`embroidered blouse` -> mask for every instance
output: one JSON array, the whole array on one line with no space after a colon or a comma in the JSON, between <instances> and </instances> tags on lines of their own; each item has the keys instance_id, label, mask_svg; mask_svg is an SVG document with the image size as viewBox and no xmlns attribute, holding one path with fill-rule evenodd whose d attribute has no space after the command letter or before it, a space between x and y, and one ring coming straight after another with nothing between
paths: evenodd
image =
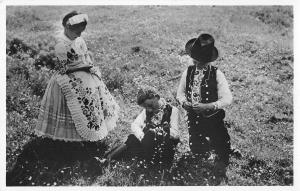
<instances>
[{"instance_id":1,"label":"embroidered blouse","mask_svg":"<svg viewBox=\"0 0 300 191\"><path fill-rule=\"evenodd\" d=\"M223 73L218 69L216 72L216 76L218 91L218 97L219 99L214 103L216 103L218 108L221 109L230 104L231 104L232 100L232 94L229 88L228 82L227 81ZM196 69L194 77L194 81L192 89L192 97L191 97L193 102L200 102L201 100L201 92L200 94L201 89L200 85L203 77L203 70ZM186 82L187 70L185 70L182 75L177 92L177 100L182 104L184 103L183 102L187 101L186 94L185 96Z\"/></svg>"},{"instance_id":2,"label":"embroidered blouse","mask_svg":"<svg viewBox=\"0 0 300 191\"><path fill-rule=\"evenodd\" d=\"M131 125L131 129L134 135L141 141L144 136L143 128L144 129L146 125L146 123L145 125L146 115L146 111L144 108L143 110L137 117ZM175 139L179 138L178 121L178 110L177 108L172 106L172 112L170 118L170 137L174 139ZM159 112L152 117L151 120L154 124L158 124L161 122L163 114L163 111L164 107L162 107ZM162 97L161 100L165 103L164 99Z\"/></svg>"},{"instance_id":3,"label":"embroidered blouse","mask_svg":"<svg viewBox=\"0 0 300 191\"><path fill-rule=\"evenodd\" d=\"M55 52L57 57L59 61L59 65L56 69L61 70L59 71L65 72L66 70L70 70L78 68L88 67L92 67L93 63L91 54L88 50L87 46L83 38L82 37L78 37L74 40L69 39L64 33L65 32L62 32L56 36L57 42L55 48Z\"/></svg>"}]
</instances>

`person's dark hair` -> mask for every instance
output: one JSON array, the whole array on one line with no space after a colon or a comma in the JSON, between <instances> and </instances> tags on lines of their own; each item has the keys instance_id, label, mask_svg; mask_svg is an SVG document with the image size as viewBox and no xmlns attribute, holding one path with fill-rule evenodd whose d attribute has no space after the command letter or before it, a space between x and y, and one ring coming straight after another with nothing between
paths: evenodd
<instances>
[{"instance_id":1,"label":"person's dark hair","mask_svg":"<svg viewBox=\"0 0 300 191\"><path fill-rule=\"evenodd\" d=\"M62 19L62 24L65 28L67 26L67 22L69 19L70 18L76 15L81 14L76 11L73 11L64 16L63 21ZM69 26L69 27L71 30L74 29L81 27L84 27L85 28L87 24L87 22L85 21L83 22Z\"/></svg>"},{"instance_id":2,"label":"person's dark hair","mask_svg":"<svg viewBox=\"0 0 300 191\"><path fill-rule=\"evenodd\" d=\"M141 89L138 91L137 100L137 104L140 105L144 103L145 101L145 100L154 98L155 97L160 98L159 94L157 94L154 90L148 89Z\"/></svg>"}]
</instances>

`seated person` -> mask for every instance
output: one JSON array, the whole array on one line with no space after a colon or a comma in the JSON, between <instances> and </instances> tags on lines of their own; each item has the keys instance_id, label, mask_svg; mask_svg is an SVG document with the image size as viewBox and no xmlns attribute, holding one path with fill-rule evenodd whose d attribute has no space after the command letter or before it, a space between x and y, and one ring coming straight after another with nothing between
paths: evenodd
<instances>
[{"instance_id":1,"label":"seated person","mask_svg":"<svg viewBox=\"0 0 300 191\"><path fill-rule=\"evenodd\" d=\"M146 160L149 165L155 165L160 164L166 166L170 166L174 157L176 147L179 141L178 118L178 110L177 108L166 103L165 99L160 97L153 88L147 86L146 88L140 89L138 93L137 100L138 105L144 108L131 125L131 129L133 133L129 135L125 143L117 147L107 154L108 160L115 159L125 155L133 157L138 157Z\"/></svg>"}]
</instances>

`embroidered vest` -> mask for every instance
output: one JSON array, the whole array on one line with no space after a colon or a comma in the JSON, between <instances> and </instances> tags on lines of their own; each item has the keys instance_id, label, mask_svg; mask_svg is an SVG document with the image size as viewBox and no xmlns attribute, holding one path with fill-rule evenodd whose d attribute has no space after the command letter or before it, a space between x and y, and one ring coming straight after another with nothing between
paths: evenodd
<instances>
[{"instance_id":1,"label":"embroidered vest","mask_svg":"<svg viewBox=\"0 0 300 191\"><path fill-rule=\"evenodd\" d=\"M164 125L162 124L167 123L169 124L170 123L170 119L172 112L172 106L168 104L166 104L165 109L164 107L162 119L160 123L160 125ZM146 122L146 127L143 129L144 133L148 131L151 128L155 128L157 127L150 124L149 123L150 120L153 115L152 113L148 113L146 110L146 117L145 124ZM167 132L168 134L170 130L170 129L168 127Z\"/></svg>"},{"instance_id":2,"label":"embroidered vest","mask_svg":"<svg viewBox=\"0 0 300 191\"><path fill-rule=\"evenodd\" d=\"M204 77L202 78L201 85L201 103L209 103L214 102L218 100L218 93L216 75L217 67L216 67L209 65L207 70L204 73ZM194 74L196 69L195 65L188 67L186 81L186 88L185 92L187 100L187 101L191 102L192 90L193 83L194 79ZM204 117L209 117L213 115L219 111L218 109L217 111L205 112L203 114Z\"/></svg>"}]
</instances>

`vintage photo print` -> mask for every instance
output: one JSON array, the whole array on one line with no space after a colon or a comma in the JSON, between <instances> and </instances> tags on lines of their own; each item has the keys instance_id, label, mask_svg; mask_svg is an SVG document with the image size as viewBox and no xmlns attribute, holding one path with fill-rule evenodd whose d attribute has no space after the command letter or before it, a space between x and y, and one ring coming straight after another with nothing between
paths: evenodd
<instances>
[{"instance_id":1,"label":"vintage photo print","mask_svg":"<svg viewBox=\"0 0 300 191\"><path fill-rule=\"evenodd\" d=\"M86 187L90 189L131 188L180 189L235 189L241 185L245 189L272 189L293 190L298 186L295 177L297 173L297 116L298 111L297 64L294 65L297 35L295 17L298 7L293 1L267 1L245 4L235 1L146 1L142 2L136 1L67 1L63 3L40 1L1 1L2 64L3 90L3 109L2 164L3 189L24 189L40 187L52 189Z\"/></svg>"}]
</instances>

